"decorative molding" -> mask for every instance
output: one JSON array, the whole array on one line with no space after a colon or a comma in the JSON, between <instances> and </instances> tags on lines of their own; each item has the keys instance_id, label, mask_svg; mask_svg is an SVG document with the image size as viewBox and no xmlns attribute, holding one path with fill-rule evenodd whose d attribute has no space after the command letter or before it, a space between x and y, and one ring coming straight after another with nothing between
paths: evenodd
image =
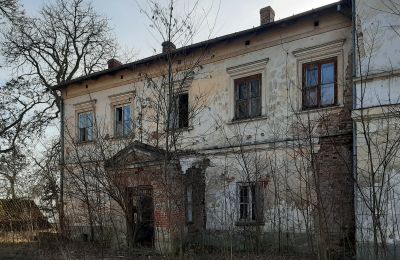
<instances>
[{"instance_id":1,"label":"decorative molding","mask_svg":"<svg viewBox=\"0 0 400 260\"><path fill-rule=\"evenodd\" d=\"M135 93L134 91L130 91L128 92L120 93L109 96L110 102L113 105L117 105L125 103L130 103L133 99Z\"/></svg>"},{"instance_id":2,"label":"decorative molding","mask_svg":"<svg viewBox=\"0 0 400 260\"><path fill-rule=\"evenodd\" d=\"M400 77L400 69L398 69L396 70L383 72L370 74L367 76L353 78L353 82L355 83L359 83L362 81L367 82L379 79L385 79L397 77Z\"/></svg>"},{"instance_id":3,"label":"decorative molding","mask_svg":"<svg viewBox=\"0 0 400 260\"><path fill-rule=\"evenodd\" d=\"M336 52L341 49L342 49L343 45L344 45L345 39L341 39L339 40L330 42L316 46L309 47L297 49L292 52L295 57L297 58L301 57L312 56L316 54L321 56L321 53Z\"/></svg>"},{"instance_id":4,"label":"decorative molding","mask_svg":"<svg viewBox=\"0 0 400 260\"><path fill-rule=\"evenodd\" d=\"M73 106L76 112L82 112L87 111L94 110L95 106L95 105L97 102L96 98L95 100L94 98L93 100L81 102L79 103L73 104Z\"/></svg>"},{"instance_id":5,"label":"decorative molding","mask_svg":"<svg viewBox=\"0 0 400 260\"><path fill-rule=\"evenodd\" d=\"M242 64L235 66L230 67L226 69L227 73L231 75L233 75L241 73L264 69L269 60L269 58L264 58L266 59L263 59Z\"/></svg>"}]
</instances>

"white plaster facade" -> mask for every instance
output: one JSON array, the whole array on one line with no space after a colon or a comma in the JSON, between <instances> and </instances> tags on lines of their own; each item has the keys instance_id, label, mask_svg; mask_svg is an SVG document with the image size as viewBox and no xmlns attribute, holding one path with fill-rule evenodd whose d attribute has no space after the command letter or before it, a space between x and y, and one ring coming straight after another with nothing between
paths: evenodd
<instances>
[{"instance_id":1,"label":"white plaster facade","mask_svg":"<svg viewBox=\"0 0 400 260\"><path fill-rule=\"evenodd\" d=\"M206 218L206 230L235 230L243 228L237 225L238 219L238 182L248 181L248 177L262 182L264 196L264 221L260 227L267 232L283 231L289 233L314 233L315 212L311 206L315 200L315 187L310 186L311 174L308 167L310 154L318 153L321 130L318 121L321 117L333 116L344 110L349 77L346 75L351 61L352 37L351 17L343 11L346 7L342 4L333 4L257 30L253 32L243 33L210 45L200 71L194 77L192 84L188 87L189 105L196 101L196 96L206 95L206 102L203 109L191 120L189 129L183 130L180 148L198 152L195 157L188 155L181 160L181 168L186 169L200 157L208 158L211 162L205 172L206 192L205 198ZM145 129L154 129L154 125L139 120L139 116L145 116L146 112L139 103L138 96L147 94L142 73L157 70L158 62L139 64L133 69L125 68L68 84L62 91L64 102L66 133L66 145L65 152L66 162L71 162L73 150L68 144L71 140L77 140L77 114L82 111L93 111L98 124L102 126L102 132L110 138L114 138L114 105L119 104L132 104L135 139L150 144L155 144L150 136L139 136L139 126ZM326 59L334 57L337 61L337 103L333 107L311 110L302 110L302 64ZM245 120L234 120L234 79L261 73L261 116ZM312 129L311 143L303 144L301 133L296 130L300 122L310 122L315 125ZM251 174L244 172L244 165L249 165ZM81 149L92 146L89 142L80 145Z\"/></svg>"},{"instance_id":2,"label":"white plaster facade","mask_svg":"<svg viewBox=\"0 0 400 260\"><path fill-rule=\"evenodd\" d=\"M355 121L355 127L354 131L356 148L355 153L356 163L355 176L357 180L356 199L357 240L360 246L360 259L369 255L374 255L373 248L367 244L374 242L374 221L372 220L373 212L378 213L383 236L378 235L377 244L388 243L388 252L387 259L396 259L396 246L399 242L400 235L397 229L397 222L400 216L399 205L399 195L400 187L398 182L400 170L399 164L397 142L400 133L398 129L399 121L398 117L400 92L400 37L399 33L400 25L400 13L389 9L400 5L398 1L356 0L355 5L355 52L356 64L354 78L355 94L353 117ZM374 194L383 198L374 206Z\"/></svg>"}]
</instances>

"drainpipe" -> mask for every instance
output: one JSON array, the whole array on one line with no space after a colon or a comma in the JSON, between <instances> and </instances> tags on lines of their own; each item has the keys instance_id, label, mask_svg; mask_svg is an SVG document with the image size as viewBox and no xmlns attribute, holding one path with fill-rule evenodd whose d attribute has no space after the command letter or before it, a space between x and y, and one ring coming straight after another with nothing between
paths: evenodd
<instances>
[{"instance_id":1,"label":"drainpipe","mask_svg":"<svg viewBox=\"0 0 400 260\"><path fill-rule=\"evenodd\" d=\"M356 181L357 183L357 123L353 119L353 127L352 131L353 139L353 161L352 165L354 185L354 209L355 225L357 225L357 186ZM356 61L357 63L356 55L357 51L356 50L356 36L357 38L356 23L357 19L356 14L356 0L352 0L352 79L354 80L357 75L357 66ZM356 83L352 82L353 87L352 96L352 102L353 106L352 107L354 111L357 107L357 94ZM357 260L357 226L355 226L355 256Z\"/></svg>"},{"instance_id":2,"label":"drainpipe","mask_svg":"<svg viewBox=\"0 0 400 260\"><path fill-rule=\"evenodd\" d=\"M62 95L60 97L60 113L61 117L60 124L60 144L61 148L60 159L59 166L60 164L60 186L59 211L59 221L61 234L64 235L64 182L64 165L65 161L64 154L64 116L65 118L64 109L64 101Z\"/></svg>"}]
</instances>

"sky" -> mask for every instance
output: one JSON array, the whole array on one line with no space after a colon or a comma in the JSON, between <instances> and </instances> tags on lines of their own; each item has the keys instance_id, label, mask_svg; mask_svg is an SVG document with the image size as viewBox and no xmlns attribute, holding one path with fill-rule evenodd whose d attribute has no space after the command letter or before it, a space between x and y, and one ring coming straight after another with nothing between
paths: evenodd
<instances>
[{"instance_id":1,"label":"sky","mask_svg":"<svg viewBox=\"0 0 400 260\"><path fill-rule=\"evenodd\" d=\"M331 3L336 2L331 0L200 0L197 17L207 17L194 39L195 42L251 28L259 25L259 9L269 5L275 10L275 20L281 19ZM147 17L141 12L141 8L146 9L147 4L147 0L92 0L92 4L98 13L108 18L116 39L124 53L135 53L135 59L143 58L154 54L154 49L157 53L161 51L160 40L156 38L154 33L149 28L150 23ZM46 3L52 2L55 0L20 0L25 10L28 15L35 16L42 6ZM178 6L177 12L181 12L184 8L193 4L194 0L175 0ZM0 85L7 81L11 76L6 67L0 68ZM160 0L161 4L166 4L169 0ZM210 27L214 29L209 30Z\"/></svg>"},{"instance_id":2,"label":"sky","mask_svg":"<svg viewBox=\"0 0 400 260\"><path fill-rule=\"evenodd\" d=\"M205 40L219 36L255 27L260 24L259 11L262 7L271 6L275 12L275 20L281 19L331 3L336 2L335 0L200 0L199 12L195 18L208 17L203 24L202 28L194 39L194 42ZM108 18L116 39L122 49L135 52L135 59L143 58L154 54L154 49L159 53L161 50L160 40L155 38L149 27L150 22L146 16L141 12L141 8L146 8L148 0L91 0L96 11L100 14ZM54 0L20 0L27 14L35 17L44 3L54 2ZM0 85L4 84L6 81L12 77L9 67L0 67ZM181 11L188 5L192 5L195 0L175 0L178 5L177 12ZM51 136L57 131L53 129L48 131ZM162 4L166 4L169 0L159 0ZM215 28L210 33L209 27Z\"/></svg>"}]
</instances>

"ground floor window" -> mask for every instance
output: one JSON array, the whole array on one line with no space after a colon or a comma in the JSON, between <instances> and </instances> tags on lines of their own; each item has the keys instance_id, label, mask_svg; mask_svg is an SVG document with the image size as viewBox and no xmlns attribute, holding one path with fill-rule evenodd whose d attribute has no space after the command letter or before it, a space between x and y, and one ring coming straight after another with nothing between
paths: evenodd
<instances>
[{"instance_id":1,"label":"ground floor window","mask_svg":"<svg viewBox=\"0 0 400 260\"><path fill-rule=\"evenodd\" d=\"M238 223L259 223L263 222L263 208L264 200L262 184L258 182L245 182L241 183L238 183L237 187L238 189L238 204L239 209L238 216Z\"/></svg>"}]
</instances>

